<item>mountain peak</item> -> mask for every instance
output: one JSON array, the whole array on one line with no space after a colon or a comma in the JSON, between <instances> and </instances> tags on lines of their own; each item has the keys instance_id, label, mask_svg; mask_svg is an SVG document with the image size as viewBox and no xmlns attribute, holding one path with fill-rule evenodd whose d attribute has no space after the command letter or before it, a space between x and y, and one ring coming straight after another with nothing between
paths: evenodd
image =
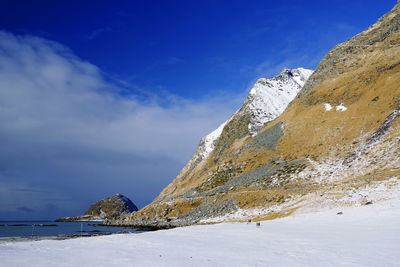
<instances>
[{"instance_id":1,"label":"mountain peak","mask_svg":"<svg viewBox=\"0 0 400 267\"><path fill-rule=\"evenodd\" d=\"M312 70L301 68L294 69L284 68L277 76L270 78L260 78L250 91L249 95L245 103L251 114L250 124L248 125L250 134L255 135L267 122L272 120L279 116L282 113L304 85L313 72Z\"/></svg>"},{"instance_id":2,"label":"mountain peak","mask_svg":"<svg viewBox=\"0 0 400 267\"><path fill-rule=\"evenodd\" d=\"M162 201L163 196L175 191L174 195L179 193L173 184L185 181L189 181L196 171L202 168L204 163L213 155L217 158L223 153L225 149L231 146L233 141L241 138L254 137L263 127L268 122L273 120L281 114L295 97L313 71L302 68L292 69L284 68L282 72L271 78L261 78L255 83L241 108L232 115L227 121L223 123L215 130L201 139L200 143L195 153L178 175L174 183L167 186L156 201Z\"/></svg>"},{"instance_id":3,"label":"mountain peak","mask_svg":"<svg viewBox=\"0 0 400 267\"><path fill-rule=\"evenodd\" d=\"M221 134L226 124L230 122L235 117L240 116L246 113L251 119L247 126L248 132L252 135L256 135L259 130L263 127L265 123L274 119L281 114L290 102L296 95L313 72L312 70L301 68L292 69L284 68L278 75L271 78L260 78L251 89L248 96L241 109L234 113L230 119L220 125L217 129L201 139L199 146L188 165L196 165L209 156L214 149Z\"/></svg>"}]
</instances>

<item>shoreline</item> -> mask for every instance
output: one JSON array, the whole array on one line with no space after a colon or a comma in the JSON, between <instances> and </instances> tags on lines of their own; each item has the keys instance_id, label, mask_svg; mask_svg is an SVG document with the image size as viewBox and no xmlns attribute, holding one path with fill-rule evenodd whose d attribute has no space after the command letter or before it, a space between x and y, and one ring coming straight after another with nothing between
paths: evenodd
<instances>
[{"instance_id":1,"label":"shoreline","mask_svg":"<svg viewBox=\"0 0 400 267\"><path fill-rule=\"evenodd\" d=\"M32 241L53 240L62 240L73 239L91 237L105 236L109 235L124 234L134 234L146 232L147 231L140 230L135 232L123 231L116 232L98 233L83 234L65 235L61 235L41 236L37 236L29 237L30 236L23 237L0 237L0 245L1 243L14 242L27 242Z\"/></svg>"},{"instance_id":2,"label":"shoreline","mask_svg":"<svg viewBox=\"0 0 400 267\"><path fill-rule=\"evenodd\" d=\"M148 232L138 235L121 234L94 238L78 238L65 240L61 242L44 241L40 242L16 242L0 243L1 266L60 266L170 266L308 266L312 265L329 266L355 265L360 266L397 266L400 258L398 251L400 247L400 202L395 200L370 205L356 207L339 206L334 208L299 214L288 217L254 223L227 223L181 227L162 231Z\"/></svg>"}]
</instances>

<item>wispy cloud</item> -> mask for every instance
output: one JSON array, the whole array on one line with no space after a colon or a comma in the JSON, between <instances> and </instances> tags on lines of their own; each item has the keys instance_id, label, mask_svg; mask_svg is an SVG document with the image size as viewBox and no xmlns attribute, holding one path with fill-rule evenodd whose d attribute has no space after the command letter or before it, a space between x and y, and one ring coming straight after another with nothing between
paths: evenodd
<instances>
[{"instance_id":1,"label":"wispy cloud","mask_svg":"<svg viewBox=\"0 0 400 267\"><path fill-rule=\"evenodd\" d=\"M92 40L101 35L105 33L113 31L112 30L112 28L108 26L104 27L96 29L86 36L90 40Z\"/></svg>"},{"instance_id":2,"label":"wispy cloud","mask_svg":"<svg viewBox=\"0 0 400 267\"><path fill-rule=\"evenodd\" d=\"M126 95L119 93L124 90L124 86L107 79L97 67L76 57L69 49L57 43L32 36L18 36L5 32L0 32L0 145L0 175L2 183L10 185L2 188L0 196L3 202L0 207L0 211L5 210L7 205L17 208L25 203L41 203L35 210L45 209L46 202L42 199L53 198L57 194L70 201L70 205L60 205L69 216L74 211L83 211L94 200L119 192L129 195L140 207L152 200L164 186L170 182L194 151L201 137L212 130L229 117L237 106L236 97L226 98L211 97L198 100L190 100L166 93L162 97L149 94L144 101L134 95ZM17 192L21 201L10 201L10 197ZM179 63L180 59L170 58L169 64ZM53 193L49 195L49 188Z\"/></svg>"}]
</instances>

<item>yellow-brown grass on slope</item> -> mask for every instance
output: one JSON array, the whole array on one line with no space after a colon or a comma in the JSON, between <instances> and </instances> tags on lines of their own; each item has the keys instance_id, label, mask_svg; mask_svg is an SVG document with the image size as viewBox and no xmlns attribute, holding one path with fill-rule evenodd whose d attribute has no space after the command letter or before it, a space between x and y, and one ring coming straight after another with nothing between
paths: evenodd
<instances>
[{"instance_id":1,"label":"yellow-brown grass on slope","mask_svg":"<svg viewBox=\"0 0 400 267\"><path fill-rule=\"evenodd\" d=\"M343 77L333 82L328 89L326 84L314 89L307 95L308 99L322 99L315 104L307 105L296 101L279 119L284 121L285 129L285 134L281 139L278 148L279 152L287 158L299 158L312 157L317 158L328 156L332 150L339 145L343 148L337 151L339 157L343 156L347 152L353 141L359 137L376 130L390 113L397 108L396 97L400 96L400 64L393 69L386 71L385 75L381 74L372 76L369 84L361 85L358 79L349 78L354 75L345 76L351 81L345 82ZM334 107L342 103L347 107L347 111L337 111L334 109L326 112L323 103L329 103ZM366 62L362 69L367 72L369 66ZM354 95L357 95L357 101L354 101ZM359 87L364 87L361 92ZM331 91L335 91L334 96Z\"/></svg>"},{"instance_id":2,"label":"yellow-brown grass on slope","mask_svg":"<svg viewBox=\"0 0 400 267\"><path fill-rule=\"evenodd\" d=\"M178 217L200 208L213 207L231 201L241 210L262 210L259 219L276 218L307 207L319 207L359 201L352 191L358 192L370 187L379 188L379 184L399 175L400 157L400 115L394 120L389 130L367 145L367 141L394 110L399 110L400 100L400 7L398 3L395 8L383 17L373 26L349 40L334 47L323 59L298 96L280 117L269 123L259 132L259 136L278 125L282 125L283 134L279 139L275 149L267 148L268 140L262 140L258 146L250 145L258 138L249 136L247 126L250 119L243 111L226 125L214 150L205 161L191 169L184 169L171 184L167 186L153 203L138 212L139 216L160 220L172 217ZM294 171L269 173L268 164L275 166L274 161L284 162L281 166L289 166L294 162L303 162L301 166ZM195 205L191 203L190 197L199 197ZM354 160L346 163L345 159L354 154ZM261 171L267 172L270 177L265 176ZM228 186L223 186L228 182L233 182ZM212 216L221 216L212 212ZM211 216L207 211L204 216Z\"/></svg>"}]
</instances>

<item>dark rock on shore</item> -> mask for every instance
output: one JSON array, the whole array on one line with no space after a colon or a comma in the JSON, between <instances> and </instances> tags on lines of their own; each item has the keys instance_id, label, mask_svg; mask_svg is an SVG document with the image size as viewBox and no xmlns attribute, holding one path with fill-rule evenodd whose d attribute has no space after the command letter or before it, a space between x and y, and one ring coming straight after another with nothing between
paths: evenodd
<instances>
[{"instance_id":1,"label":"dark rock on shore","mask_svg":"<svg viewBox=\"0 0 400 267\"><path fill-rule=\"evenodd\" d=\"M60 218L54 221L59 222L65 222L82 221L100 221L104 220L102 218L98 216L86 215L81 215L83 216L64 217Z\"/></svg>"},{"instance_id":2,"label":"dark rock on shore","mask_svg":"<svg viewBox=\"0 0 400 267\"><path fill-rule=\"evenodd\" d=\"M128 198L120 194L117 194L99 201L91 205L84 215L80 216L68 217L64 217L55 221L101 221L107 219L116 219L123 215L128 214L134 211L137 211L138 209L134 203Z\"/></svg>"}]
</instances>

